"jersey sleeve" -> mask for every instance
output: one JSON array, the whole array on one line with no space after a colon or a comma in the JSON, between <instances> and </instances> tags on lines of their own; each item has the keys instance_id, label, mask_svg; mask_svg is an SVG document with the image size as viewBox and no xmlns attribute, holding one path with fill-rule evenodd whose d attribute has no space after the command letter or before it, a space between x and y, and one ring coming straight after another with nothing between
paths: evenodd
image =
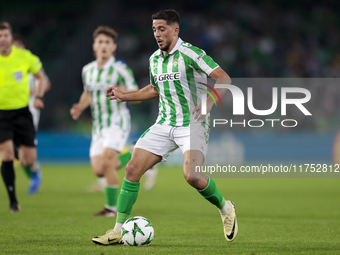
<instances>
[{"instance_id":1,"label":"jersey sleeve","mask_svg":"<svg viewBox=\"0 0 340 255\"><path fill-rule=\"evenodd\" d=\"M136 90L138 90L138 86L134 78L132 70L127 66L123 66L125 67L120 68L118 72L118 78L117 85L122 85L126 86L127 91Z\"/></svg>"},{"instance_id":2,"label":"jersey sleeve","mask_svg":"<svg viewBox=\"0 0 340 255\"><path fill-rule=\"evenodd\" d=\"M209 76L214 69L216 69L219 65L209 56L203 51L196 59L195 61L195 65L194 65L197 70L199 70Z\"/></svg>"},{"instance_id":3,"label":"jersey sleeve","mask_svg":"<svg viewBox=\"0 0 340 255\"><path fill-rule=\"evenodd\" d=\"M153 76L151 71L151 67L149 68L150 78L150 84L155 87L157 87Z\"/></svg>"},{"instance_id":4,"label":"jersey sleeve","mask_svg":"<svg viewBox=\"0 0 340 255\"><path fill-rule=\"evenodd\" d=\"M82 76L81 74L82 78L83 86L84 90L87 90L86 81L86 71L87 69L85 65L82 70Z\"/></svg>"},{"instance_id":5,"label":"jersey sleeve","mask_svg":"<svg viewBox=\"0 0 340 255\"><path fill-rule=\"evenodd\" d=\"M29 67L28 71L34 75L34 74L38 73L38 71L42 68L42 64L39 58L31 53L32 52L28 51L28 59Z\"/></svg>"},{"instance_id":6,"label":"jersey sleeve","mask_svg":"<svg viewBox=\"0 0 340 255\"><path fill-rule=\"evenodd\" d=\"M197 70L202 72L209 76L213 70L220 66L209 56L205 53L205 51L189 44L187 44L189 45L184 47L185 49L184 53L189 56L192 60L190 64Z\"/></svg>"}]
</instances>

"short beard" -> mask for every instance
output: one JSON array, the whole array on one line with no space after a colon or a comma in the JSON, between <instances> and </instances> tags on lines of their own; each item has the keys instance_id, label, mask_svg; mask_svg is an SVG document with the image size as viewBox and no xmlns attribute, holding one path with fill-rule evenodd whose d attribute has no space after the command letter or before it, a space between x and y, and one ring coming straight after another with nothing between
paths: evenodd
<instances>
[{"instance_id":1,"label":"short beard","mask_svg":"<svg viewBox=\"0 0 340 255\"><path fill-rule=\"evenodd\" d=\"M168 43L162 48L160 47L161 50L165 52L167 52L169 50L171 43L172 42Z\"/></svg>"},{"instance_id":2,"label":"short beard","mask_svg":"<svg viewBox=\"0 0 340 255\"><path fill-rule=\"evenodd\" d=\"M0 48L0 52L3 54L5 54L11 49L11 45L9 45L9 47L1 49Z\"/></svg>"}]
</instances>

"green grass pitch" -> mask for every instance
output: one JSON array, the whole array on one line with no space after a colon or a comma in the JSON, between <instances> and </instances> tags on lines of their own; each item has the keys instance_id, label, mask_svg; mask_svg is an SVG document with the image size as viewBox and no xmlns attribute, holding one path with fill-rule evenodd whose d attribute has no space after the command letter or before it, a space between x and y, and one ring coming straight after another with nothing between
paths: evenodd
<instances>
[{"instance_id":1,"label":"green grass pitch","mask_svg":"<svg viewBox=\"0 0 340 255\"><path fill-rule=\"evenodd\" d=\"M16 169L17 183L17 195L23 212L13 214L9 212L7 196L2 183L0 190L0 254L172 254L340 254L340 179L215 179L219 188L226 198L235 202L240 232L234 242L228 244L223 236L221 221L218 211L185 182L180 168L160 167L157 183L153 190L148 192L141 187L138 199L132 211L132 216L144 216L152 222L155 230L155 238L149 247L108 246L99 246L92 243L91 238L103 234L114 225L114 218L99 218L91 215L104 207L104 193L88 193L85 188L96 181L89 165L63 164L57 165L43 164L43 180L41 193L31 196L26 194L28 182L20 168ZM121 179L125 171L120 171Z\"/></svg>"}]
</instances>

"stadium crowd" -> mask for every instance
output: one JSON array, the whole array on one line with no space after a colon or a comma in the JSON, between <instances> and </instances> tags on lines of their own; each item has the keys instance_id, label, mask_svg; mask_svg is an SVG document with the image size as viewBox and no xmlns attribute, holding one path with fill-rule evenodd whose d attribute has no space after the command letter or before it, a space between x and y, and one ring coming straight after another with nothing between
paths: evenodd
<instances>
[{"instance_id":1,"label":"stadium crowd","mask_svg":"<svg viewBox=\"0 0 340 255\"><path fill-rule=\"evenodd\" d=\"M340 40L340 33L338 29L340 25L339 7L330 1L309 1L308 4L302 1L274 1L265 0L229 2L200 0L196 1L174 2L172 7L178 10L182 14L181 31L182 39L202 48L222 66L232 78L239 77L250 78L265 77L274 77L278 78L289 77L307 78L320 77L340 77L340 54L338 47ZM22 5L8 3L13 7L11 12L0 10L0 14L6 13L5 17L12 23L15 31L20 33L27 38L30 49L43 60L47 74L56 56L62 52L65 44L71 43L78 34L81 23L95 10L94 6L102 1L77 1L70 1L50 2L43 4L36 3L31 5L22 0ZM108 24L116 28L119 33L117 57L124 60L134 71L137 82L140 86L148 85L148 59L157 47L151 34L151 21L150 16L153 11L163 8L162 4L156 5L152 2L139 6L137 0L128 0L119 3L122 22L118 24ZM303 127L326 131L339 126L338 121L334 121L334 116L340 109L340 94L338 89L329 89L323 90L314 85L311 89L312 95L318 93L318 102L323 110L319 110L322 120L304 121ZM73 129L72 124L66 125L60 123L73 123L68 115L60 112L63 107L67 109L73 102L74 97L66 97L60 100L61 107L52 109L59 119L45 129L56 129L59 124L64 129ZM158 102L151 102L133 110L133 114L139 112L142 120L149 115L157 115ZM81 93L82 88L80 76L79 83L66 85L74 87L77 93ZM137 119L138 130L143 128ZM79 77L79 70L74 71Z\"/></svg>"}]
</instances>

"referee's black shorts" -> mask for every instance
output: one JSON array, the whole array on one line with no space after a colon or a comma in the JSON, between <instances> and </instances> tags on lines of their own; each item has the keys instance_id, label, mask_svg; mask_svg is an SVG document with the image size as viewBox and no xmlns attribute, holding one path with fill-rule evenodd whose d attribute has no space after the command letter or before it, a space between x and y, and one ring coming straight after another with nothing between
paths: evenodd
<instances>
[{"instance_id":1,"label":"referee's black shorts","mask_svg":"<svg viewBox=\"0 0 340 255\"><path fill-rule=\"evenodd\" d=\"M0 143L4 142L8 140L13 140L14 144L18 146L23 145L33 147L35 147L35 130L31 113L28 107L12 110L0 110Z\"/></svg>"}]
</instances>

